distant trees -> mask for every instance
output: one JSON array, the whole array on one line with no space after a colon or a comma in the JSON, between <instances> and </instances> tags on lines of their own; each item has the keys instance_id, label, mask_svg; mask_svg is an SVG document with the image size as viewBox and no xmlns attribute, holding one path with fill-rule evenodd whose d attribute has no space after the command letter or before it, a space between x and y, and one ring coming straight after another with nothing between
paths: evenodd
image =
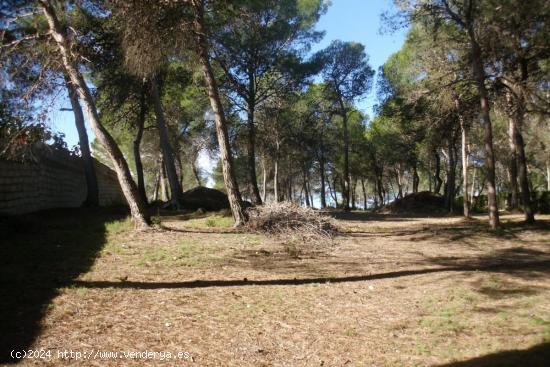
<instances>
[{"instance_id":1,"label":"distant trees","mask_svg":"<svg viewBox=\"0 0 550 367\"><path fill-rule=\"evenodd\" d=\"M498 205L523 210L526 221L534 221L533 193L550 185L550 141L546 138L550 113L547 15L549 5L545 1L443 0L395 2L411 27L403 47L379 69L377 89L379 102L371 118L358 108L358 102L370 91L375 77L363 45L352 42L334 41L325 49L309 55L310 46L323 35L314 28L327 6L326 2L294 0L272 1L240 0L230 3L211 0L191 0L182 2L119 1L53 2L18 1L6 7L14 20L2 33L2 76L6 76L0 105L2 153L10 151L10 142L52 139L36 106L48 110L47 100L66 88L80 135L81 154L86 160L90 204L95 203L91 154L115 168L138 228L147 228L147 199L167 201L177 210L183 189L208 182L197 161L206 155L218 160L212 176L216 186L227 192L236 226L248 220L243 199L257 205L272 201L292 201L307 206L351 209L378 206L425 189L444 196L445 208L450 212L460 209L468 217L487 197L491 227L498 228ZM95 136L91 151L86 149L85 116Z\"/></svg>"}]
</instances>

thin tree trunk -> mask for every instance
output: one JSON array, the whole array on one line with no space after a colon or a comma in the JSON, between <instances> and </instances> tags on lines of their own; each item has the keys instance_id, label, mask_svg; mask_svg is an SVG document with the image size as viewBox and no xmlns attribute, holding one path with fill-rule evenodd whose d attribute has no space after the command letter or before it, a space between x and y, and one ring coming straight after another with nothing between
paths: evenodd
<instances>
[{"instance_id":1,"label":"thin tree trunk","mask_svg":"<svg viewBox=\"0 0 550 367\"><path fill-rule=\"evenodd\" d=\"M262 202L265 202L267 193L267 174L266 163L264 158L263 157L261 161L262 163Z\"/></svg>"},{"instance_id":2,"label":"thin tree trunk","mask_svg":"<svg viewBox=\"0 0 550 367\"><path fill-rule=\"evenodd\" d=\"M417 163L416 159L414 159L412 164L413 176L413 193L418 193L420 180L418 173Z\"/></svg>"},{"instance_id":3,"label":"thin tree trunk","mask_svg":"<svg viewBox=\"0 0 550 367\"><path fill-rule=\"evenodd\" d=\"M361 182L363 197L363 209L366 210L367 210L367 200L368 202L367 196L365 184L364 180L362 177Z\"/></svg>"},{"instance_id":4,"label":"thin tree trunk","mask_svg":"<svg viewBox=\"0 0 550 367\"><path fill-rule=\"evenodd\" d=\"M350 210L350 184L349 161L349 139L348 122L348 118L347 113L345 109L342 110L344 111L342 115L344 132L344 171L343 169L344 181L343 190L344 210ZM343 109L343 103L341 103L342 107Z\"/></svg>"},{"instance_id":5,"label":"thin tree trunk","mask_svg":"<svg viewBox=\"0 0 550 367\"><path fill-rule=\"evenodd\" d=\"M94 161L91 154L87 133L85 125L83 112L77 94L68 77L65 77L66 86L74 115L75 119L75 125L78 133L80 150L82 155L82 159L84 164L84 169L87 188L87 193L84 206L95 207L99 206L99 192L97 178L95 170Z\"/></svg>"},{"instance_id":6,"label":"thin tree trunk","mask_svg":"<svg viewBox=\"0 0 550 367\"><path fill-rule=\"evenodd\" d=\"M220 151L224 181L230 205L235 222L235 226L242 226L247 220L247 216L244 210L237 182L234 171L234 167L226 121L222 103L214 74L209 59L209 49L204 19L204 4L203 0L191 0L195 10L195 18L194 23L197 40L197 52L208 90L208 95L215 119L216 130Z\"/></svg>"},{"instance_id":7,"label":"thin tree trunk","mask_svg":"<svg viewBox=\"0 0 550 367\"><path fill-rule=\"evenodd\" d=\"M474 202L476 183L477 167L474 166L473 171L471 188L470 195L471 201L470 205L470 209L472 209L475 207Z\"/></svg>"},{"instance_id":8,"label":"thin tree trunk","mask_svg":"<svg viewBox=\"0 0 550 367\"><path fill-rule=\"evenodd\" d=\"M138 191L143 201L147 204L147 198L144 179L143 166L141 159L140 148L144 130L144 125L147 111L146 96L146 87L144 84L142 88L142 93L140 97L140 110L137 123L137 130L135 138L133 142L133 151L136 170Z\"/></svg>"},{"instance_id":9,"label":"thin tree trunk","mask_svg":"<svg viewBox=\"0 0 550 367\"><path fill-rule=\"evenodd\" d=\"M467 28L472 50L472 67L475 79L480 100L481 114L481 122L484 130L485 152L485 162L487 170L487 191L490 228L496 229L500 226L499 219L498 204L497 199L495 175L495 160L493 146L493 141L492 124L490 116L490 104L487 89L485 85L485 74L481 51L480 47L476 40L473 26L470 21Z\"/></svg>"},{"instance_id":10,"label":"thin tree trunk","mask_svg":"<svg viewBox=\"0 0 550 367\"><path fill-rule=\"evenodd\" d=\"M453 204L455 192L456 164L455 159L454 146L454 139L451 135L448 139L448 146L447 169L447 174L445 192L445 207L449 213L453 211Z\"/></svg>"},{"instance_id":11,"label":"thin tree trunk","mask_svg":"<svg viewBox=\"0 0 550 367\"><path fill-rule=\"evenodd\" d=\"M137 186L133 180L127 163L123 155L115 141L105 128L101 124L92 96L81 74L72 59L71 52L71 46L63 28L58 20L54 9L48 0L38 0L43 11L49 26L51 34L57 45L62 59L63 66L85 107L90 125L95 135L99 142L106 150L113 162L121 188L128 203L133 221L136 229L145 229L149 228L149 216L145 204L141 198L137 189Z\"/></svg>"},{"instance_id":12,"label":"thin tree trunk","mask_svg":"<svg viewBox=\"0 0 550 367\"><path fill-rule=\"evenodd\" d=\"M526 158L525 154L523 137L518 127L516 130L516 136L515 138L517 147L518 159L518 176L520 183L522 199L522 203L524 212L525 220L528 223L533 223L535 220L534 213L531 202L530 191L528 177Z\"/></svg>"},{"instance_id":13,"label":"thin tree trunk","mask_svg":"<svg viewBox=\"0 0 550 367\"><path fill-rule=\"evenodd\" d=\"M198 158L194 157L191 162L192 166L192 171L198 186L201 187L202 185L200 174L199 167L197 167L197 159Z\"/></svg>"},{"instance_id":14,"label":"thin tree trunk","mask_svg":"<svg viewBox=\"0 0 550 367\"><path fill-rule=\"evenodd\" d=\"M251 96L247 104L247 126L248 130L247 143L247 150L248 176L251 196L251 200L254 205L261 205L262 203L258 187L256 174L255 139L255 130L254 119L255 107L254 98ZM254 85L254 79L252 73L249 76L250 81L249 82L252 89ZM254 91L249 92L253 95Z\"/></svg>"},{"instance_id":15,"label":"thin tree trunk","mask_svg":"<svg viewBox=\"0 0 550 367\"><path fill-rule=\"evenodd\" d=\"M312 193L311 184L311 179L309 171L310 170L306 171L306 183L310 198L311 207L314 208L313 191Z\"/></svg>"},{"instance_id":16,"label":"thin tree trunk","mask_svg":"<svg viewBox=\"0 0 550 367\"><path fill-rule=\"evenodd\" d=\"M305 172L305 170L302 175L303 177L303 190L305 197L305 203L307 207L309 207L311 206L310 201L308 188L307 184L307 180Z\"/></svg>"},{"instance_id":17,"label":"thin tree trunk","mask_svg":"<svg viewBox=\"0 0 550 367\"><path fill-rule=\"evenodd\" d=\"M527 80L527 68L524 60L521 60L519 68L521 79L521 84L517 91L517 96L515 113L513 115L516 119L514 135L514 139L517 150L518 177L521 190L523 208L526 222L529 223L534 223L535 221L534 213L531 202L530 190L528 177L527 162L525 151L524 142L521 130L523 126L525 111L525 106L524 85Z\"/></svg>"},{"instance_id":18,"label":"thin tree trunk","mask_svg":"<svg viewBox=\"0 0 550 367\"><path fill-rule=\"evenodd\" d=\"M511 157L510 158L509 174L510 176L510 196L509 209L514 210L519 208L519 202L518 198L519 194L518 182L517 155L517 148L515 136L516 126L516 120L512 116L513 112L509 110L514 108L512 101L511 93L509 90L507 93L507 107L509 115L508 133L508 137Z\"/></svg>"},{"instance_id":19,"label":"thin tree trunk","mask_svg":"<svg viewBox=\"0 0 550 367\"><path fill-rule=\"evenodd\" d=\"M434 179L435 183L434 188L434 193L439 194L443 183L443 181L440 176L441 166L440 157L439 153L435 150L434 149L435 165Z\"/></svg>"},{"instance_id":20,"label":"thin tree trunk","mask_svg":"<svg viewBox=\"0 0 550 367\"><path fill-rule=\"evenodd\" d=\"M276 203L280 202L280 198L279 177L279 153L280 145L278 140L277 138L276 145L276 149L274 167L274 179L273 177L274 185L274 199Z\"/></svg>"},{"instance_id":21,"label":"thin tree trunk","mask_svg":"<svg viewBox=\"0 0 550 367\"><path fill-rule=\"evenodd\" d=\"M550 191L550 160L547 160L546 163L546 167L547 185L547 190Z\"/></svg>"},{"instance_id":22,"label":"thin tree trunk","mask_svg":"<svg viewBox=\"0 0 550 367\"><path fill-rule=\"evenodd\" d=\"M177 175L173 150L169 140L169 136L162 104L160 98L157 79L153 78L151 81L151 91L156 118L156 123L159 135L160 144L163 156L164 165L170 187L171 195L171 203L175 208L179 210L181 206L181 201L182 189Z\"/></svg>"},{"instance_id":23,"label":"thin tree trunk","mask_svg":"<svg viewBox=\"0 0 550 367\"><path fill-rule=\"evenodd\" d=\"M321 183L320 190L320 194L321 208L325 209L327 205L326 202L326 194L325 173L325 166L324 157L321 157L319 161L320 173L320 185Z\"/></svg>"},{"instance_id":24,"label":"thin tree trunk","mask_svg":"<svg viewBox=\"0 0 550 367\"><path fill-rule=\"evenodd\" d=\"M470 218L470 203L468 195L468 167L467 136L467 131L463 114L462 113L459 99L455 96L455 106L457 110L460 125L461 133L461 149L462 171L462 181L463 203L463 214L466 218Z\"/></svg>"}]
</instances>

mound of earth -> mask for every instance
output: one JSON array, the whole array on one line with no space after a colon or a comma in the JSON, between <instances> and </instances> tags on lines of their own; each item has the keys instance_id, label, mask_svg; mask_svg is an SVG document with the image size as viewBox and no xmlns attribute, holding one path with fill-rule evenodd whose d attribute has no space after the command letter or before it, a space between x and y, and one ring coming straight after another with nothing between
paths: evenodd
<instances>
[{"instance_id":1,"label":"mound of earth","mask_svg":"<svg viewBox=\"0 0 550 367\"><path fill-rule=\"evenodd\" d=\"M201 208L207 211L217 211L230 208L230 207L227 195L221 191L215 189L199 186L187 191L182 194L182 205L185 209L194 210Z\"/></svg>"},{"instance_id":2,"label":"mound of earth","mask_svg":"<svg viewBox=\"0 0 550 367\"><path fill-rule=\"evenodd\" d=\"M382 208L379 212L393 214L441 214L445 213L444 204L444 199L442 196L426 191L422 192L414 193L407 195L401 199L398 199Z\"/></svg>"}]
</instances>

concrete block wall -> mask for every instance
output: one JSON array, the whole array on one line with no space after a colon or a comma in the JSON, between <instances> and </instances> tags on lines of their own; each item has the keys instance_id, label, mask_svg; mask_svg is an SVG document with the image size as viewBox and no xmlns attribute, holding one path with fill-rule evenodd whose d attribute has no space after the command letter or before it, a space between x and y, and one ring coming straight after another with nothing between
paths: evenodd
<instances>
[{"instance_id":1,"label":"concrete block wall","mask_svg":"<svg viewBox=\"0 0 550 367\"><path fill-rule=\"evenodd\" d=\"M69 208L80 207L86 197L87 190L82 158L69 155L68 151L54 150L46 146L41 146L33 150L33 159L24 162L0 160L0 214L14 215L55 208ZM99 190L99 200L101 206L116 205L126 205L125 200L117 180L116 173L107 166L95 161L95 165Z\"/></svg>"}]
</instances>

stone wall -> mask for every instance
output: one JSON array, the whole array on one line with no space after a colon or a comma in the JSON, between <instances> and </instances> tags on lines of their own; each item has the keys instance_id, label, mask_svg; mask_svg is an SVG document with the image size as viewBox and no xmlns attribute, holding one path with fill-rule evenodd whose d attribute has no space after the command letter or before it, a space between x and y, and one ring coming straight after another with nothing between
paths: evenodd
<instances>
[{"instance_id":1,"label":"stone wall","mask_svg":"<svg viewBox=\"0 0 550 367\"><path fill-rule=\"evenodd\" d=\"M82 158L71 156L67 151L51 149L45 145L32 150L32 159L28 159L24 162L0 160L0 214L17 215L47 209L80 207L86 198L87 190ZM95 160L95 167L98 181L100 206L114 205L125 205L126 203L118 182L115 171Z\"/></svg>"}]
</instances>

